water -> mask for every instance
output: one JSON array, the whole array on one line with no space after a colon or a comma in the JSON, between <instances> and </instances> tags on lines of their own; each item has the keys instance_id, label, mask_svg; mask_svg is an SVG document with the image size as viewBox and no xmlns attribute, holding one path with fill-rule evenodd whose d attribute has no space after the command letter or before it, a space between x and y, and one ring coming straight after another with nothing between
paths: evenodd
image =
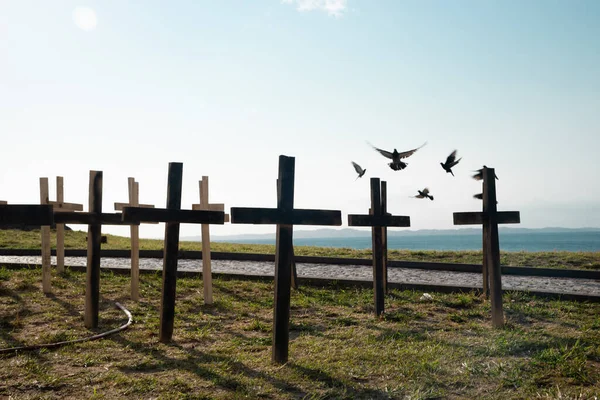
<instances>
[{"instance_id":1,"label":"water","mask_svg":"<svg viewBox=\"0 0 600 400\"><path fill-rule=\"evenodd\" d=\"M600 251L600 232L539 232L523 233L499 232L501 251L570 251L574 252L583 251ZM438 235L426 235L388 236L388 249L429 250L482 250L482 234ZM368 235L364 237L338 238L294 238L294 244L298 246L312 246L346 248L360 249L371 248L371 239ZM250 240L226 240L235 243L274 244L275 239L252 239Z\"/></svg>"}]
</instances>

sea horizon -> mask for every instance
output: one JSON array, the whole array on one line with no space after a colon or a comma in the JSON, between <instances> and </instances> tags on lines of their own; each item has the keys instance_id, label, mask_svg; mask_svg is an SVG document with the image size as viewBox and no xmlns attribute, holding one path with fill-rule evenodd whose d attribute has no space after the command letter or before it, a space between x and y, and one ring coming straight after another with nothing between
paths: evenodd
<instances>
[{"instance_id":1,"label":"sea horizon","mask_svg":"<svg viewBox=\"0 0 600 400\"><path fill-rule=\"evenodd\" d=\"M505 231L499 230L500 251L530 251L534 252L545 251L600 252L600 231L590 230L577 230L561 232L538 230L528 230L524 232ZM472 232L453 235L448 233L438 234L388 235L388 249L423 250L482 250L482 233L475 230ZM363 236L345 237L294 237L294 246L309 246L359 249L371 249L371 238L368 233ZM215 242L221 242L245 244L275 244L275 237L262 238L256 237L245 238L235 237L230 238L220 237L211 240Z\"/></svg>"}]
</instances>

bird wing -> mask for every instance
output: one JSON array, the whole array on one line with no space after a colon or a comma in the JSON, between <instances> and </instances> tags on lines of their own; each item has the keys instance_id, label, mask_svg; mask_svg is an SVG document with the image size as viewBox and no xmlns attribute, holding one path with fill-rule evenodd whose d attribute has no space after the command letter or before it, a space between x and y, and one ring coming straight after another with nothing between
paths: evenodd
<instances>
[{"instance_id":1,"label":"bird wing","mask_svg":"<svg viewBox=\"0 0 600 400\"><path fill-rule=\"evenodd\" d=\"M454 150L447 158L445 164L449 166L455 161L456 157L457 150Z\"/></svg>"},{"instance_id":2,"label":"bird wing","mask_svg":"<svg viewBox=\"0 0 600 400\"><path fill-rule=\"evenodd\" d=\"M413 197L420 198L424 198L425 196L420 194Z\"/></svg>"},{"instance_id":3,"label":"bird wing","mask_svg":"<svg viewBox=\"0 0 600 400\"><path fill-rule=\"evenodd\" d=\"M356 163L352 161L353 162L351 162L355 170L358 174L361 174L363 171L362 167Z\"/></svg>"},{"instance_id":4,"label":"bird wing","mask_svg":"<svg viewBox=\"0 0 600 400\"><path fill-rule=\"evenodd\" d=\"M424 144L414 149L407 151L399 153L398 156L399 159L406 158L410 156L416 152L418 150L427 144L427 142L424 143Z\"/></svg>"},{"instance_id":5,"label":"bird wing","mask_svg":"<svg viewBox=\"0 0 600 400\"><path fill-rule=\"evenodd\" d=\"M459 161L463 158L459 158L459 159L452 162L449 166L450 168L453 167L459 163Z\"/></svg>"},{"instance_id":6,"label":"bird wing","mask_svg":"<svg viewBox=\"0 0 600 400\"><path fill-rule=\"evenodd\" d=\"M394 158L393 157L392 153L378 148L374 146L368 142L367 142L370 146L381 154L385 157L390 159Z\"/></svg>"}]
</instances>

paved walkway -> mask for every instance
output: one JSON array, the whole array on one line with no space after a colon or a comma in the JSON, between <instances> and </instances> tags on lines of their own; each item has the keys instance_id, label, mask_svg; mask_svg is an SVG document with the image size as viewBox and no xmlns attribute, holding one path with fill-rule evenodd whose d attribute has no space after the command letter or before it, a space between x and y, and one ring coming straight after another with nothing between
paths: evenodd
<instances>
[{"instance_id":1,"label":"paved walkway","mask_svg":"<svg viewBox=\"0 0 600 400\"><path fill-rule=\"evenodd\" d=\"M600 280L561 278L537 277L504 275L502 279L503 289L508 290L539 291L546 291L590 295L600 296ZM481 288L482 282L481 274L473 273L442 271L436 271L390 267L388 271L388 278L390 282L417 284L438 284L458 286L477 287ZM372 281L372 270L370 266L349 265L313 264L297 263L297 272L299 277ZM274 272L274 263L226 260L212 260L212 271L216 273L273 276ZM5 263L41 264L41 256L0 256L0 264ZM102 258L100 267L119 268L130 268L130 258ZM181 259L178 266L178 270L193 271L201 271L201 260L189 260ZM140 269L158 270L162 269L162 259L141 258L140 263ZM83 257L65 257L65 264L69 266L86 266L87 260ZM56 264L56 258L52 256L52 265Z\"/></svg>"}]
</instances>

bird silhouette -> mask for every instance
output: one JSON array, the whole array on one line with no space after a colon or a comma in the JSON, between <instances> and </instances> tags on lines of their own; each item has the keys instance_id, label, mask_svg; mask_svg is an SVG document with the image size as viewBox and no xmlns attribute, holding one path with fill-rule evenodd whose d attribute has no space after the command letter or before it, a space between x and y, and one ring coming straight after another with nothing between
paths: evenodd
<instances>
[{"instance_id":1,"label":"bird silhouette","mask_svg":"<svg viewBox=\"0 0 600 400\"><path fill-rule=\"evenodd\" d=\"M471 177L475 178L474 179L478 181L483 179L483 169L484 168L488 168L484 165L483 164L483 168L478 170L476 170L477 173ZM500 180L499 179L495 173L494 171L494 173L495 179L498 180Z\"/></svg>"},{"instance_id":2,"label":"bird silhouette","mask_svg":"<svg viewBox=\"0 0 600 400\"><path fill-rule=\"evenodd\" d=\"M427 144L427 142L417 148L407 151L403 152L399 152L394 148L394 152L385 151L387 150L380 149L367 142L368 144L385 157L390 159L393 161L388 164L392 170L397 171L401 170L407 167L408 164L400 160L408 157L413 154L418 150Z\"/></svg>"},{"instance_id":3,"label":"bird silhouette","mask_svg":"<svg viewBox=\"0 0 600 400\"><path fill-rule=\"evenodd\" d=\"M457 160L456 161L456 156L457 150L454 150L447 158L445 162L446 163L440 163L442 167L446 172L447 173L451 173L453 177L454 175L452 171L451 168L458 164L462 157Z\"/></svg>"},{"instance_id":4,"label":"bird silhouette","mask_svg":"<svg viewBox=\"0 0 600 400\"><path fill-rule=\"evenodd\" d=\"M483 200L483 193L481 193L473 195L474 198L476 199ZM498 204L498 201L496 201L496 204Z\"/></svg>"},{"instance_id":5,"label":"bird silhouette","mask_svg":"<svg viewBox=\"0 0 600 400\"><path fill-rule=\"evenodd\" d=\"M356 179L360 178L365 174L366 170L367 169L364 169L359 165L353 161L351 161L352 164L355 170L358 175Z\"/></svg>"},{"instance_id":6,"label":"bird silhouette","mask_svg":"<svg viewBox=\"0 0 600 400\"><path fill-rule=\"evenodd\" d=\"M421 192L421 190L418 190L419 195L413 196L416 198L428 198L433 201L434 199L434 197L430 195L429 194L429 190L428 188L424 188Z\"/></svg>"}]
</instances>

